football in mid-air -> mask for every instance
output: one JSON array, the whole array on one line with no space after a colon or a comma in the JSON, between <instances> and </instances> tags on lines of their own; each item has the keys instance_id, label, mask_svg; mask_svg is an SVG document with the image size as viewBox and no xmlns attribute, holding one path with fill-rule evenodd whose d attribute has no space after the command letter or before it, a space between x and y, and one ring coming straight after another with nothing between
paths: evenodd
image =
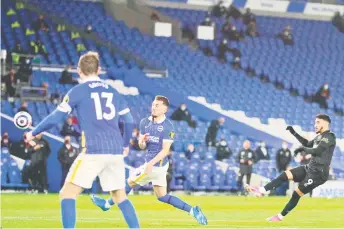
<instances>
[{"instance_id":1,"label":"football in mid-air","mask_svg":"<svg viewBox=\"0 0 344 229\"><path fill-rule=\"evenodd\" d=\"M30 127L32 123L32 116L28 113L24 111L20 111L22 112L18 112L14 117L14 120L13 120L16 127L20 129L26 129Z\"/></svg>"}]
</instances>

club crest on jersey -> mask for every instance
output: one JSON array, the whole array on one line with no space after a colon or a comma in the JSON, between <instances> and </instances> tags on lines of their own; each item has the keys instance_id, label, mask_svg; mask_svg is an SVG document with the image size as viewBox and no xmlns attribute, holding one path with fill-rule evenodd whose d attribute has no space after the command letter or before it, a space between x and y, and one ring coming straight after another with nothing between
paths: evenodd
<instances>
[{"instance_id":1,"label":"club crest on jersey","mask_svg":"<svg viewBox=\"0 0 344 229\"><path fill-rule=\"evenodd\" d=\"M162 132L164 128L162 127L164 126L158 126L157 129L159 132Z\"/></svg>"},{"instance_id":2,"label":"club crest on jersey","mask_svg":"<svg viewBox=\"0 0 344 229\"><path fill-rule=\"evenodd\" d=\"M329 139L327 138L323 138L321 141L325 143L329 143Z\"/></svg>"},{"instance_id":3,"label":"club crest on jersey","mask_svg":"<svg viewBox=\"0 0 344 229\"><path fill-rule=\"evenodd\" d=\"M172 131L169 133L169 137L172 139L174 139L175 135L175 133L176 132Z\"/></svg>"}]
</instances>

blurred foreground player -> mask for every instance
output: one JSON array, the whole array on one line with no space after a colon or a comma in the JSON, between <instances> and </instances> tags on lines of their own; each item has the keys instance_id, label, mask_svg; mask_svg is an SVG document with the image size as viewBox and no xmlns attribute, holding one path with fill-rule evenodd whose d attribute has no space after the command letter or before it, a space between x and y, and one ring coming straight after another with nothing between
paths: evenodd
<instances>
[{"instance_id":1,"label":"blurred foreground player","mask_svg":"<svg viewBox=\"0 0 344 229\"><path fill-rule=\"evenodd\" d=\"M156 96L154 102L153 100L151 111L152 113L150 117L142 119L140 123L140 132L139 145L141 149L147 148L145 159L146 163L138 168L133 176L132 176L127 180L126 191L128 195L132 188L138 185L142 186L152 182L154 191L159 201L169 204L192 215L201 225L206 225L208 221L198 206L193 207L176 197L171 195L167 194L167 184L166 177L169 165L168 155L170 154L170 148L173 142L175 133L173 125L169 119L167 119L165 115L169 106L169 100L163 96ZM106 200L96 196L92 196L92 201L104 211L109 210L114 203L112 199Z\"/></svg>"},{"instance_id":2,"label":"blurred foreground player","mask_svg":"<svg viewBox=\"0 0 344 229\"><path fill-rule=\"evenodd\" d=\"M316 116L314 128L317 135L311 142L302 137L290 126L286 128L295 136L302 145L294 151L294 155L300 152L313 155L309 163L284 172L278 177L263 187L255 189L247 185L246 187L248 191L253 193L258 196L260 196L268 191L272 190L279 186L285 181L292 180L299 183L299 186L294 191L290 200L281 213L266 219L269 221L280 221L297 205L299 200L303 195L308 193L320 185L326 182L329 176L330 164L336 144L336 138L329 128L331 122L330 117L324 114L320 114Z\"/></svg>"},{"instance_id":3,"label":"blurred foreground player","mask_svg":"<svg viewBox=\"0 0 344 229\"><path fill-rule=\"evenodd\" d=\"M74 228L76 223L76 198L83 190L91 188L93 182L98 175L103 190L111 193L112 199L120 208L127 223L130 228L139 228L139 224L134 207L127 198L125 191L125 172L123 154L129 150L129 142L132 131L133 123L133 119L129 109L125 101L114 88L113 88L99 79L98 75L100 71L99 57L97 53L93 52L89 52L80 57L78 65L78 73L83 83L72 88L65 97L63 101L56 110L39 123L34 130L26 135L28 141L40 133L64 121L72 109L76 109L80 126L82 130L82 139L81 141L82 151L73 163L65 182L60 192L62 221L64 228ZM119 129L119 115L123 118L125 123L124 142Z\"/></svg>"}]
</instances>

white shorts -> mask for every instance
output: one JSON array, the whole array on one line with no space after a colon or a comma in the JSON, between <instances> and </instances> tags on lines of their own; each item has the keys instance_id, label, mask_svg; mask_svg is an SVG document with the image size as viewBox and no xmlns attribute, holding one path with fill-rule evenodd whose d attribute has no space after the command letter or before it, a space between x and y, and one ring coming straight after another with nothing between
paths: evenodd
<instances>
[{"instance_id":1,"label":"white shorts","mask_svg":"<svg viewBox=\"0 0 344 229\"><path fill-rule=\"evenodd\" d=\"M168 162L165 166L161 167L153 166L152 172L148 175L144 173L145 168L146 166L146 162L145 164L136 169L134 173L130 176L129 180L141 186L143 186L152 181L152 185L156 185L158 186L165 187L167 186L167 182L166 178L167 172L169 166Z\"/></svg>"},{"instance_id":2,"label":"white shorts","mask_svg":"<svg viewBox=\"0 0 344 229\"><path fill-rule=\"evenodd\" d=\"M85 189L90 189L93 183L97 176L99 177L100 183L103 191L108 191L119 190L125 188L125 168L124 164L123 155L115 155L103 154L105 155L97 154L90 154L80 153L79 155L73 163L69 171L67 176L66 181L72 183Z\"/></svg>"}]
</instances>

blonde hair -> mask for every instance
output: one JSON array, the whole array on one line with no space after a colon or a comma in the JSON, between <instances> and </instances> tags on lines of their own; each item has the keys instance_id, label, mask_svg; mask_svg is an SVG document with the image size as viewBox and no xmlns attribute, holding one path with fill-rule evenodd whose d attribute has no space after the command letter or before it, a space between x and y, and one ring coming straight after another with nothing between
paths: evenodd
<instances>
[{"instance_id":1,"label":"blonde hair","mask_svg":"<svg viewBox=\"0 0 344 229\"><path fill-rule=\"evenodd\" d=\"M99 53L90 51L80 57L78 65L79 68L82 73L87 76L97 74L100 66L99 59Z\"/></svg>"}]
</instances>

